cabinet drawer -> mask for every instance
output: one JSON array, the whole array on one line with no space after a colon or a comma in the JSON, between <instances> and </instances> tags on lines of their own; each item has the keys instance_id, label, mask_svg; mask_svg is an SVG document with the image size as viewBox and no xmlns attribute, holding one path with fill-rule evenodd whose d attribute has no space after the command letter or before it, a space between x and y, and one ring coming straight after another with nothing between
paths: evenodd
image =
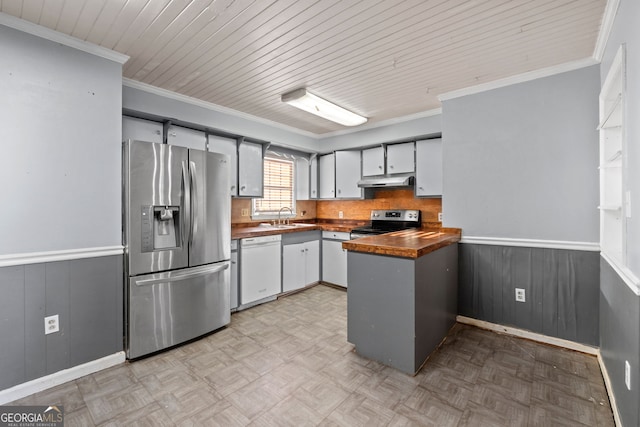
<instances>
[{"instance_id":1,"label":"cabinet drawer","mask_svg":"<svg viewBox=\"0 0 640 427\"><path fill-rule=\"evenodd\" d=\"M341 240L350 240L350 233L346 232L324 231L322 233L322 239Z\"/></svg>"}]
</instances>

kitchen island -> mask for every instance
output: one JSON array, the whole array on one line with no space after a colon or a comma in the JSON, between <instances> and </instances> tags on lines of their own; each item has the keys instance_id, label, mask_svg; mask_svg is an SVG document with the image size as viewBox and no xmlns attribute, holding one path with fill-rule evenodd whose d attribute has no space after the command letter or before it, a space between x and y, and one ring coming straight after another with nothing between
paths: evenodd
<instances>
[{"instance_id":1,"label":"kitchen island","mask_svg":"<svg viewBox=\"0 0 640 427\"><path fill-rule=\"evenodd\" d=\"M347 338L356 348L358 354L413 375L418 371L429 355L439 345L455 322L457 311L457 293L458 243L461 233L458 228L405 230L343 242L343 248L348 250L348 320Z\"/></svg>"}]
</instances>

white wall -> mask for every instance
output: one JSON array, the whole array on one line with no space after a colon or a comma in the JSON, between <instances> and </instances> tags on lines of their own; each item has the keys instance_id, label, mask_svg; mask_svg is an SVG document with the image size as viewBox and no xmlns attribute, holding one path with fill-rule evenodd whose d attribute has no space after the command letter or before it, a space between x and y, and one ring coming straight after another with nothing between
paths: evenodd
<instances>
[{"instance_id":1,"label":"white wall","mask_svg":"<svg viewBox=\"0 0 640 427\"><path fill-rule=\"evenodd\" d=\"M599 66L586 68L454 99L443 102L443 213L445 226L461 227L465 236L547 240L597 243L599 239L598 200L598 114Z\"/></svg>"},{"instance_id":2,"label":"white wall","mask_svg":"<svg viewBox=\"0 0 640 427\"><path fill-rule=\"evenodd\" d=\"M1 139L0 172L2 211L0 226L0 255L101 247L121 245L121 74L121 64L0 25L0 119Z\"/></svg>"}]
</instances>

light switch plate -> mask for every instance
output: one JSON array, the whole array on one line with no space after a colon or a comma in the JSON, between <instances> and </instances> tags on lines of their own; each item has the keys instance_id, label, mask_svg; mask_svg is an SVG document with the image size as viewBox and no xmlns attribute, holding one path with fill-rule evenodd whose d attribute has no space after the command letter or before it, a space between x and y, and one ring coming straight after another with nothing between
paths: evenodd
<instances>
[{"instance_id":1,"label":"light switch plate","mask_svg":"<svg viewBox=\"0 0 640 427\"><path fill-rule=\"evenodd\" d=\"M627 359L626 361L625 359L625 384L628 390L631 390L631 369L630 364Z\"/></svg>"}]
</instances>

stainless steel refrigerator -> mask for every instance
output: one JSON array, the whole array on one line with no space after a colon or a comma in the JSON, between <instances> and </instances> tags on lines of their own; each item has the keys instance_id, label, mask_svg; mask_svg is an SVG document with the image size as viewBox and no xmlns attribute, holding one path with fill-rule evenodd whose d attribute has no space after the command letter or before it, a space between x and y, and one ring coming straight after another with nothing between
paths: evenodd
<instances>
[{"instance_id":1,"label":"stainless steel refrigerator","mask_svg":"<svg viewBox=\"0 0 640 427\"><path fill-rule=\"evenodd\" d=\"M137 141L125 141L123 145L124 231L126 284L125 288L126 302L125 313L127 358L133 359L192 339L222 327L230 322L230 232L231 202L228 192L230 176L230 161L227 155L196 150L171 145Z\"/></svg>"}]
</instances>

